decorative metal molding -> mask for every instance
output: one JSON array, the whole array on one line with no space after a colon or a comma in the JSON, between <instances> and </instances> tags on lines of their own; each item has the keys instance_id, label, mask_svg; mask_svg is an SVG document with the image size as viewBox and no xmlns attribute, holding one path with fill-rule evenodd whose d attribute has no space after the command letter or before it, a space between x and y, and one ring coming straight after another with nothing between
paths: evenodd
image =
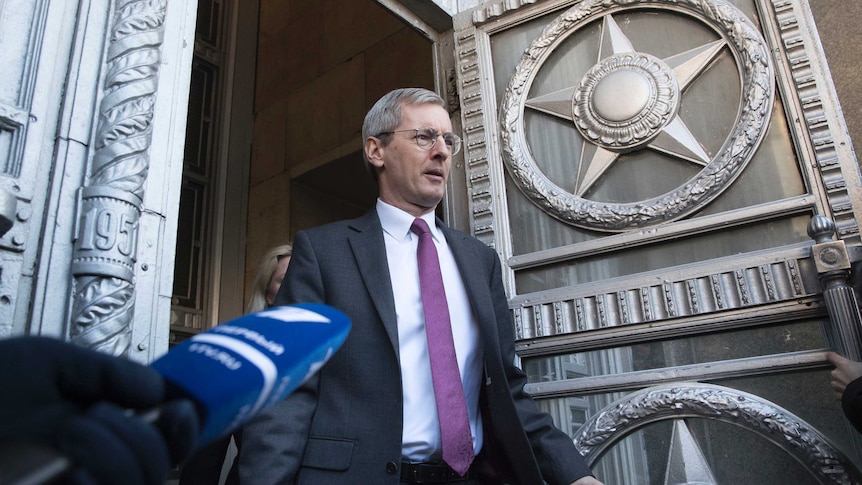
<instances>
[{"instance_id":1,"label":"decorative metal molding","mask_svg":"<svg viewBox=\"0 0 862 485\"><path fill-rule=\"evenodd\" d=\"M24 142L28 125L28 120L29 114L26 110L13 106L0 103L0 139L6 139L4 144L6 149L4 152L0 152L0 171L5 175L16 178L20 176L24 146ZM4 132L9 134L4 136Z\"/></svg>"},{"instance_id":2,"label":"decorative metal molding","mask_svg":"<svg viewBox=\"0 0 862 485\"><path fill-rule=\"evenodd\" d=\"M761 54L772 60L773 55L781 59L790 75L788 88L790 98L799 104L801 117L804 122L805 133L800 133L800 137L811 144L811 153L816 161L814 165L825 191L826 200L833 214L840 239L858 241L859 229L853 210L852 198L848 191L848 180L843 171L851 168L843 168L839 159L833 132L837 127L830 125L826 110L831 109L830 101L823 98L824 84L829 82L810 57L817 50L816 41L811 39L809 29L805 23L810 14L798 0L758 0L758 4L772 5L759 10L764 28L772 24L782 47L774 46ZM546 13L556 7L550 3L513 1L506 1L487 4L473 12L473 25L478 26L499 18L503 15L531 5L530 11ZM469 37L472 45L470 61L460 60L459 68L478 73L476 50L476 28L461 37ZM493 239L487 232L493 233L494 219L483 213L483 222L475 224L481 239ZM646 1L616 1L610 3L634 7L663 3ZM462 86L463 90L470 91L481 98L479 86ZM675 7L678 2L663 1L666 5ZM491 130L485 129L487 133L496 136ZM687 1L681 4L702 3ZM590 2L579 2L583 5Z\"/></svg>"},{"instance_id":3,"label":"decorative metal molding","mask_svg":"<svg viewBox=\"0 0 862 485\"><path fill-rule=\"evenodd\" d=\"M843 240L832 240L836 230L834 222L824 216L819 215L812 218L808 226L808 234L815 242L811 251L811 256L818 274L823 292L823 297L830 315L830 321L824 328L828 346L838 351L849 358L858 361L862 360L862 318L854 290L850 284L851 266L849 255Z\"/></svg>"},{"instance_id":4,"label":"decorative metal molding","mask_svg":"<svg viewBox=\"0 0 862 485\"><path fill-rule=\"evenodd\" d=\"M699 276L687 275L678 279L666 279L646 286L608 289L602 292L590 294L573 293L580 287L574 287L569 296L543 299L537 294L520 295L512 299L513 311L516 323L516 341L543 336L572 334L592 330L728 311L759 305L792 301L817 294L819 289L806 287L799 273L799 266L807 263L806 255L795 259L787 259L735 268L728 268L721 272Z\"/></svg>"},{"instance_id":5,"label":"decorative metal molding","mask_svg":"<svg viewBox=\"0 0 862 485\"><path fill-rule=\"evenodd\" d=\"M524 6L534 4L538 0L505 0L498 2L494 2L475 10L472 15L472 21L474 25L480 25L488 22L502 15L520 8Z\"/></svg>"},{"instance_id":6,"label":"decorative metal molding","mask_svg":"<svg viewBox=\"0 0 862 485\"><path fill-rule=\"evenodd\" d=\"M826 350L810 350L757 356L730 360L711 361L693 364L686 364L663 368L659 371L652 369L629 371L618 373L593 375L571 379L555 380L527 383L524 388L525 392L537 400L568 398L593 394L628 393L635 389L664 385L673 385L683 381L713 382L719 380L747 378L759 376L806 372L813 370L823 370L826 359Z\"/></svg>"},{"instance_id":7,"label":"decorative metal molding","mask_svg":"<svg viewBox=\"0 0 862 485\"><path fill-rule=\"evenodd\" d=\"M486 129L488 125L484 111L485 100L478 81L481 77L479 56L475 28L456 35L455 41L456 61L456 78L460 91L461 113L464 138L464 154L469 192L468 196L471 213L472 234L486 244L495 248L495 217L493 209L494 193L490 172L489 149L487 143L488 133Z\"/></svg>"},{"instance_id":8,"label":"decorative metal molding","mask_svg":"<svg viewBox=\"0 0 862 485\"><path fill-rule=\"evenodd\" d=\"M802 111L802 116L811 144L816 168L826 190L826 195L839 238L859 243L860 237L859 224L854 215L852 198L848 192L847 178L844 174L836 147L833 131L836 127L830 125L826 112L827 109L832 109L823 98L822 94L824 87L817 84L828 82L823 73L812 65L812 60L809 54L813 47L807 45L808 34L800 27L800 19L809 15L800 11L799 3L789 0L771 0L774 22L780 36L785 60L794 84L793 94ZM853 162L853 169L857 168Z\"/></svg>"},{"instance_id":9,"label":"decorative metal molding","mask_svg":"<svg viewBox=\"0 0 862 485\"><path fill-rule=\"evenodd\" d=\"M7 105L0 103L0 129L7 131L14 131L23 128L27 120L28 114L26 111L13 106Z\"/></svg>"},{"instance_id":10,"label":"decorative metal molding","mask_svg":"<svg viewBox=\"0 0 862 485\"><path fill-rule=\"evenodd\" d=\"M70 338L78 344L116 355L129 355L135 296L134 266L137 252L136 246L145 184L150 163L149 150L152 139L152 124L163 42L167 0L115 0L107 39L108 47L104 68L103 97L99 109L99 117L94 138L94 151L87 184L81 189L72 266L73 281Z\"/></svg>"},{"instance_id":11,"label":"decorative metal molding","mask_svg":"<svg viewBox=\"0 0 862 485\"><path fill-rule=\"evenodd\" d=\"M807 257L789 256L779 263L750 265L680 281L672 280L667 285L612 288L605 293L583 294L584 287L574 287L563 296L556 290L539 294L519 295L512 299L518 339L575 333L595 329L663 320L669 318L732 311L769 303L791 302L800 297L815 297L819 291L811 286L816 276ZM464 143L474 234L492 246L500 224L505 222L505 214L500 214L501 182L492 179L491 165L498 163L495 145L489 150L488 144L496 141L496 122L493 127L492 92L474 80L489 77L481 71L482 59L489 55L487 34L473 26L455 34L458 75L462 98L462 118L469 137L480 137ZM759 62L760 75L751 89L775 85L773 78L766 76L765 65L771 57L770 49L764 46L759 32L749 23L737 23L738 11L732 7L710 10L708 18L726 23L724 29L736 28L736 44L747 49L749 63ZM616 8L651 6L655 8L680 4L691 10L693 4L719 6L718 2L621 1L614 0L606 2L580 2L572 8L584 8L584 16L604 11L612 6ZM795 19L797 2L772 0L782 20L780 24L788 36L784 43L804 43ZM808 210L816 205L815 196L805 196L793 201L792 211ZM810 99L810 86L797 85L800 98ZM540 266L548 262L540 258L523 267ZM767 104L761 103L757 116L766 116ZM836 197L835 205L847 199L845 191L843 197ZM558 251L546 257L556 261L559 257ZM826 181L826 187L847 186ZM813 83L809 65L807 82ZM854 223L845 225L842 237ZM522 6L509 2L513 10ZM753 211L760 215L764 208L758 208ZM787 206L776 213L789 212ZM761 15L769 15L768 9L763 9ZM674 224L686 224L691 221L681 221ZM722 219L717 226L729 222ZM546 33L555 27L548 25ZM623 237L625 233L611 237Z\"/></svg>"},{"instance_id":12,"label":"decorative metal molding","mask_svg":"<svg viewBox=\"0 0 862 485\"><path fill-rule=\"evenodd\" d=\"M607 406L592 416L577 433L574 443L589 465L595 464L604 452L627 435L649 424L663 420L680 420L686 418L698 418L715 420L731 424L764 437L789 454L822 483L848 484L858 483L860 472L847 457L813 426L786 410L757 396L733 389L714 385L697 383L679 383L648 388L631 394Z\"/></svg>"},{"instance_id":13,"label":"decorative metal molding","mask_svg":"<svg viewBox=\"0 0 862 485\"><path fill-rule=\"evenodd\" d=\"M697 210L723 192L738 176L751 158L766 132L771 114L775 82L769 50L756 27L742 12L723 0L583 0L551 21L521 57L500 102L500 123L503 157L510 174L526 197L553 217L570 224L601 231L622 231L656 225L681 218ZM668 79L671 73L670 62L631 52L610 15L624 8L670 8L709 25L723 40L718 44L704 46L692 56L713 54L725 44L733 53L742 78L741 107L735 126L719 151L710 161L695 141L688 144L693 154L678 156L708 163L697 175L672 191L654 198L631 203L607 203L589 200L579 196L599 174L587 173L574 194L559 187L540 171L528 147L523 121L527 95L538 71L557 46L581 27L599 18L605 19L605 36L616 36L622 48L599 62L575 88L559 92L561 99L546 100L534 99L533 108L543 111L538 105L551 103L561 109L570 95L574 114L554 113L571 119L587 140L594 144L604 160L630 150L653 146L660 151L673 144L664 140L671 129L688 131L676 115L679 104L679 92L667 87L683 81L678 73L675 81ZM642 94L635 104L621 111L613 100L603 104L596 87L600 83L606 87L600 91L614 91L633 86ZM608 107L607 112L593 113L596 105Z\"/></svg>"},{"instance_id":14,"label":"decorative metal molding","mask_svg":"<svg viewBox=\"0 0 862 485\"><path fill-rule=\"evenodd\" d=\"M5 8L8 17L20 20L29 17L18 9L29 10L32 14L29 26L26 30L27 38L25 52L37 55L23 55L21 66L8 66L7 75L20 74L20 78L16 79L18 92L14 106L0 104L0 132L8 130L10 138L7 142L8 153L0 153L0 172L10 177L18 179L21 175L23 166L25 161L23 157L28 128L32 116L31 111L35 85L38 71L37 66L42 55L53 55L53 53L42 53L42 44L44 40L47 20L49 0L36 0L27 2L17 2L14 6L10 5ZM29 194L31 187L26 187L24 193Z\"/></svg>"}]
</instances>

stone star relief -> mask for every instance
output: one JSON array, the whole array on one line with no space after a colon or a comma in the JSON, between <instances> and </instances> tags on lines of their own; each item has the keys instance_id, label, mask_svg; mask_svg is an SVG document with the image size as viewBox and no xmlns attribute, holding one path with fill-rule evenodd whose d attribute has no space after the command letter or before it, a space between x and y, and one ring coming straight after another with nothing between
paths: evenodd
<instances>
[{"instance_id":1,"label":"stone star relief","mask_svg":"<svg viewBox=\"0 0 862 485\"><path fill-rule=\"evenodd\" d=\"M582 145L579 170L575 176L575 195L582 197L622 154L645 148L655 150L694 164L705 166L710 162L710 157L679 116L680 93L701 74L727 43L723 40L718 40L664 59L659 59L649 54L638 52L610 14L603 18L604 25L597 63L585 75L579 85L526 100L526 107L573 122L586 141Z\"/></svg>"}]
</instances>

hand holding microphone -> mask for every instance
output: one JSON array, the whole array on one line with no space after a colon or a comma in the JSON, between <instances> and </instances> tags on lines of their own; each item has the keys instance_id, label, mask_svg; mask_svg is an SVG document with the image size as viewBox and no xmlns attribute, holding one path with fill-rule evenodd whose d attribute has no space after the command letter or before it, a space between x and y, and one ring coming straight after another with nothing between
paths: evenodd
<instances>
[{"instance_id":1,"label":"hand holding microphone","mask_svg":"<svg viewBox=\"0 0 862 485\"><path fill-rule=\"evenodd\" d=\"M37 445L40 451L51 451L47 457L31 455L36 464L29 464L21 457L10 461L11 453L0 452L0 482L20 485L48 483L62 474L65 483L88 484L163 484L171 465L179 462L193 450L233 430L271 404L287 396L327 361L348 335L351 320L342 313L326 305L312 304L278 307L240 317L195 336L172 349L148 367L52 339L29 337L0 341L0 385L6 396L0 403L0 446L13 452L23 450L25 445Z\"/></svg>"},{"instance_id":2,"label":"hand holding microphone","mask_svg":"<svg viewBox=\"0 0 862 485\"><path fill-rule=\"evenodd\" d=\"M48 478L59 472L69 471L65 482L82 484L99 483L157 484L164 480L172 463L176 463L190 452L197 433L198 417L190 401L176 401L162 407L158 418L152 424L135 417L129 410L141 411L161 404L165 397L165 380L154 370L127 360L92 351L54 339L42 337L24 337L0 341L0 388L4 389L0 410L0 441L5 449L0 454L0 483L34 483L42 473ZM29 470L27 460L35 456L35 460L50 463L55 468ZM36 478L27 479L34 471Z\"/></svg>"}]
</instances>

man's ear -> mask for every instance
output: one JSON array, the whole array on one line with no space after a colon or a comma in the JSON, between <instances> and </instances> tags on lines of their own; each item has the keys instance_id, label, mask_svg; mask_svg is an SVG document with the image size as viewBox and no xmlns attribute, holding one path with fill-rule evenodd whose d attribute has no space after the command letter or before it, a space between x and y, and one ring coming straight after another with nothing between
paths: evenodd
<instances>
[{"instance_id":1,"label":"man's ear","mask_svg":"<svg viewBox=\"0 0 862 485\"><path fill-rule=\"evenodd\" d=\"M364 148L366 157L370 164L371 164L377 168L382 168L384 164L383 159L383 152L385 148L380 140L375 137L369 137L365 140L365 144Z\"/></svg>"}]
</instances>

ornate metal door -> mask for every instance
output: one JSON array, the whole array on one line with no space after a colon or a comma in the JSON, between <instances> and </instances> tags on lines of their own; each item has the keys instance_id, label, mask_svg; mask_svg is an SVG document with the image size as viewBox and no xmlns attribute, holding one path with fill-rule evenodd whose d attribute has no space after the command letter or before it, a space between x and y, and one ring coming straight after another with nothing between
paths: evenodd
<instances>
[{"instance_id":1,"label":"ornate metal door","mask_svg":"<svg viewBox=\"0 0 862 485\"><path fill-rule=\"evenodd\" d=\"M167 349L171 281L161 276L172 271L180 175L174 162L182 153L183 137L175 135L176 127L185 125L191 55L189 36L194 34L194 2L149 2L145 0L85 1L16 0L0 2L0 186L0 338L24 334L39 334L74 340L79 344L147 363Z\"/></svg>"},{"instance_id":2,"label":"ornate metal door","mask_svg":"<svg viewBox=\"0 0 862 485\"><path fill-rule=\"evenodd\" d=\"M832 345L855 356L859 349L836 340L826 302L846 316L845 329L859 324L851 290L845 302L823 296L821 273L829 272L845 288L849 264L859 258L860 174L840 113L807 3L801 0L648 0L514 1L487 2L455 17L456 72L465 143L464 164L472 233L495 247L504 259L522 364L530 377L529 390L573 438L606 483L850 483L859 480L860 439L844 420L831 392L824 350ZM812 258L812 238L830 247L826 258Z\"/></svg>"}]
</instances>

